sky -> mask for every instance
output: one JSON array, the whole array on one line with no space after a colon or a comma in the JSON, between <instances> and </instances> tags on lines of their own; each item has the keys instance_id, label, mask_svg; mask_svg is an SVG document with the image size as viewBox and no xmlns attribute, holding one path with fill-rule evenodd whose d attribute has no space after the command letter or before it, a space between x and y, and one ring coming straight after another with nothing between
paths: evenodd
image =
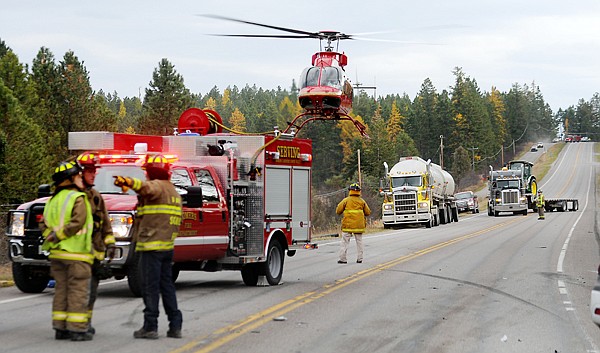
<instances>
[{"instance_id":1,"label":"sky","mask_svg":"<svg viewBox=\"0 0 600 353\"><path fill-rule=\"evenodd\" d=\"M476 81L483 93L494 88L507 93L514 84L537 86L553 111L577 104L580 99L588 101L600 90L600 0L507 0L503 1L471 0L438 1L372 0L368 1L276 0L202 0L143 1L139 0L69 1L41 1L21 0L4 3L0 12L0 37L17 55L22 64L30 64L42 46L49 48L57 62L71 49L88 70L92 88L123 97L143 96L161 59L169 59L191 92L204 95L216 86L222 93L226 87L253 85L267 89L289 89L305 67L310 66L312 54L320 50L318 39L276 39L219 37L209 34L286 34L278 31L201 16L211 14L311 32L333 29L362 39L342 41L338 49L348 56L347 75L352 82L377 88L366 92L375 95L406 94L413 100L428 77L438 92L454 86L454 69L459 66L465 75Z\"/></svg>"}]
</instances>

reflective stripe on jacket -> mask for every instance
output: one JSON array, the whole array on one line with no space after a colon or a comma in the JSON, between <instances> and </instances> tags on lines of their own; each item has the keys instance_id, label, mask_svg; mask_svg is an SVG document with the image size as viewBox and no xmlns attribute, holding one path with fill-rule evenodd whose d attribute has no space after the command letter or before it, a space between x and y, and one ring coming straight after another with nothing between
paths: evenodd
<instances>
[{"instance_id":1,"label":"reflective stripe on jacket","mask_svg":"<svg viewBox=\"0 0 600 353\"><path fill-rule=\"evenodd\" d=\"M44 242L42 248L50 252L49 258L67 260L87 262L91 264L93 260L92 248L91 244L92 240L93 224L91 208L85 193L73 190L63 189L51 198L47 203L44 209L44 221L46 228L43 232L43 237L46 239L51 232L55 233L59 241L55 243Z\"/></svg>"},{"instance_id":2,"label":"reflective stripe on jacket","mask_svg":"<svg viewBox=\"0 0 600 353\"><path fill-rule=\"evenodd\" d=\"M174 249L174 242L179 233L179 229L181 222L182 207L181 198L169 180L151 180L143 182L138 179L133 179L134 183L132 189L140 195L134 227L134 241L136 241L136 251L166 251Z\"/></svg>"},{"instance_id":3,"label":"reflective stripe on jacket","mask_svg":"<svg viewBox=\"0 0 600 353\"><path fill-rule=\"evenodd\" d=\"M545 206L545 204L544 195L542 194L538 196L537 201L537 207L541 207Z\"/></svg>"},{"instance_id":4,"label":"reflective stripe on jacket","mask_svg":"<svg viewBox=\"0 0 600 353\"><path fill-rule=\"evenodd\" d=\"M336 214L343 214L342 225L342 231L348 233L365 233L366 223L365 216L370 216L371 211L368 205L360 196L360 191L349 190L349 196L345 198L336 206Z\"/></svg>"}]
</instances>

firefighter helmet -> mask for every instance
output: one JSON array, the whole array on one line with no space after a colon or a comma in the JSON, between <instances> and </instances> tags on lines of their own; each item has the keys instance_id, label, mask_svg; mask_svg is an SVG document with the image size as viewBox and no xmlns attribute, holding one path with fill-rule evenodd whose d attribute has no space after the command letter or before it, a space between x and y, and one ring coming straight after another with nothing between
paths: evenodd
<instances>
[{"instance_id":1,"label":"firefighter helmet","mask_svg":"<svg viewBox=\"0 0 600 353\"><path fill-rule=\"evenodd\" d=\"M361 188L359 184L357 183L352 183L349 187L348 189L350 190L359 191L361 190Z\"/></svg>"},{"instance_id":2,"label":"firefighter helmet","mask_svg":"<svg viewBox=\"0 0 600 353\"><path fill-rule=\"evenodd\" d=\"M97 154L93 152L84 152L77 157L77 161L83 169L90 168L99 168L101 167L97 164L99 163L99 158Z\"/></svg>"},{"instance_id":3,"label":"firefighter helmet","mask_svg":"<svg viewBox=\"0 0 600 353\"><path fill-rule=\"evenodd\" d=\"M59 184L63 181L81 173L82 169L80 165L75 161L64 161L66 162L61 162L59 166L55 168L54 174L52 176L53 181L57 184Z\"/></svg>"},{"instance_id":4,"label":"firefighter helmet","mask_svg":"<svg viewBox=\"0 0 600 353\"><path fill-rule=\"evenodd\" d=\"M155 155L147 155L144 164L142 165L142 169L146 170L147 174L150 179L154 179L169 180L169 172L171 164L167 158L162 155L157 154Z\"/></svg>"},{"instance_id":5,"label":"firefighter helmet","mask_svg":"<svg viewBox=\"0 0 600 353\"><path fill-rule=\"evenodd\" d=\"M542 190L540 188L538 191L538 194L542 194Z\"/></svg>"}]
</instances>

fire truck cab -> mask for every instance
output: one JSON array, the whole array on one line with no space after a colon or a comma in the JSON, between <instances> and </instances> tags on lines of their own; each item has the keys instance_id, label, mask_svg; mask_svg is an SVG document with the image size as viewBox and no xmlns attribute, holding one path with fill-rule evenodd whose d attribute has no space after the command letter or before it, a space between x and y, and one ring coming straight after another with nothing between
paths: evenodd
<instances>
[{"instance_id":1,"label":"fire truck cab","mask_svg":"<svg viewBox=\"0 0 600 353\"><path fill-rule=\"evenodd\" d=\"M140 166L146 153L160 152L173 160L171 182L182 196L183 204L182 223L179 236L175 241L173 275L174 281L182 270L218 271L223 270L239 270L246 285L255 286L261 281L273 285L279 284L283 273L284 255L293 256L298 248L311 248L311 183L312 145L310 140L297 138L292 134L276 133L272 135L239 135L218 133L202 135L196 133L167 136L136 135L105 132L69 132L69 149L74 152L95 151L100 154L100 166L95 183L107 205L117 246L117 255L108 265L116 279L127 278L129 287L134 295L141 295L138 258L131 240L136 211L137 197L132 190L125 192L112 184L116 175L130 176L145 180L145 175ZM44 291L50 278L48 255L41 250L42 237L38 227L47 196L21 205L10 213L7 233L15 283L22 292L33 293ZM47 185L39 190L50 190Z\"/></svg>"}]
</instances>

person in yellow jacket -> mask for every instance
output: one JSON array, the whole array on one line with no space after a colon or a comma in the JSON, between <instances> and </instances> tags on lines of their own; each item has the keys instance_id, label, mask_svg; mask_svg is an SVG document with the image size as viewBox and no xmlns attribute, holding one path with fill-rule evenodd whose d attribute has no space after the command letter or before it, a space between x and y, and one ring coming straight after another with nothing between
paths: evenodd
<instances>
[{"instance_id":1,"label":"person in yellow jacket","mask_svg":"<svg viewBox=\"0 0 600 353\"><path fill-rule=\"evenodd\" d=\"M342 237L340 245L339 257L338 264L347 264L347 251L351 236L355 237L357 248L357 263L363 263L364 248L362 240L362 235L365 231L366 225L366 221L365 217L370 215L371 211L367 203L361 198L361 188L358 183L354 183L349 186L349 195L345 198L336 206L336 214L343 214L342 225Z\"/></svg>"},{"instance_id":2,"label":"person in yellow jacket","mask_svg":"<svg viewBox=\"0 0 600 353\"><path fill-rule=\"evenodd\" d=\"M89 303L88 305L89 325L88 329L90 333L95 334L95 330L91 323L93 308L97 297L97 293L100 280L108 278L110 274L106 267L101 263L106 257L110 261L114 258L116 249L115 244L115 239L107 209L101 194L94 186L99 161L97 154L92 152L84 152L77 157L77 161L83 169L82 177L85 188L84 190L90 203L92 211L92 217L94 224L92 238L92 248L94 255L94 262L92 266L92 272Z\"/></svg>"},{"instance_id":3,"label":"person in yellow jacket","mask_svg":"<svg viewBox=\"0 0 600 353\"><path fill-rule=\"evenodd\" d=\"M538 196L536 201L536 205L538 209L538 220L543 220L545 219L545 215L544 210L545 212L544 206L545 208L545 201L544 196L541 189L539 190L538 191Z\"/></svg>"},{"instance_id":4,"label":"person in yellow jacket","mask_svg":"<svg viewBox=\"0 0 600 353\"><path fill-rule=\"evenodd\" d=\"M91 208L83 189L84 188L81 174L82 168L75 162L62 162L55 170L52 176L56 189L53 195L47 202L44 209L43 219L40 225L44 239L42 249L48 251L51 264L51 274L56 283L52 309L52 325L55 331L55 339L61 340L70 339L74 341L86 341L91 340L93 336L88 332L88 312L89 288L93 258L91 242L93 227Z\"/></svg>"},{"instance_id":5,"label":"person in yellow jacket","mask_svg":"<svg viewBox=\"0 0 600 353\"><path fill-rule=\"evenodd\" d=\"M172 279L172 265L175 239L178 235L181 222L182 204L181 197L177 192L170 180L170 163L163 155L148 155L143 166L146 172L147 181L121 176L115 176L115 185L124 188L131 188L139 195L133 235L136 245L135 250L140 256L140 263L143 301L145 306L143 327L134 332L134 338L158 339L159 294L162 299L169 323L167 337L176 338L182 338L182 314L177 305L176 292Z\"/></svg>"}]
</instances>

